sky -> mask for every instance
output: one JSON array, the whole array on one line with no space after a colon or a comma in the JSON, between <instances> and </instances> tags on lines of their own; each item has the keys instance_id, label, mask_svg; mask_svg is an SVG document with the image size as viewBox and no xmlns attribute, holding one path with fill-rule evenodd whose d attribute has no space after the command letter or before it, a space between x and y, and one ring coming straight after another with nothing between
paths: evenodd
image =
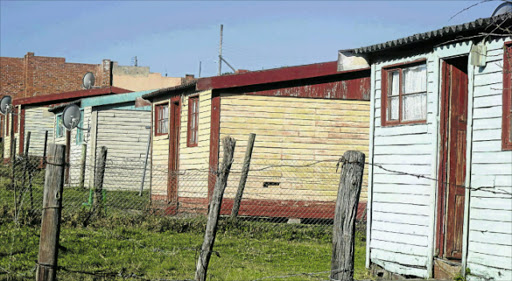
<instances>
[{"instance_id":1,"label":"sky","mask_svg":"<svg viewBox=\"0 0 512 281\"><path fill-rule=\"evenodd\" d=\"M337 50L366 46L415 34L491 16L500 1L317 1L129 1L12 1L0 0L0 57L22 57L28 52L34 52L36 56L65 57L67 62L100 64L103 59L110 59L122 65L133 65L135 55L139 66L149 66L151 71L174 77L182 77L186 74L199 75L199 66L201 63L201 77L217 75L219 47L220 25L224 25L223 40L223 56L235 69L259 70L287 66L307 64L337 60ZM221 72L232 72L224 63Z\"/></svg>"}]
</instances>

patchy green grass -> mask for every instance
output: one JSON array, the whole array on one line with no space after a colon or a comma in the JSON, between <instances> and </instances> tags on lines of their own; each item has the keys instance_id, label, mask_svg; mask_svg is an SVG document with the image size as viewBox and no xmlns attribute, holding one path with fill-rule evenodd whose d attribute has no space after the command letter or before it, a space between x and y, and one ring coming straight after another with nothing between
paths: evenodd
<instances>
[{"instance_id":1,"label":"patchy green grass","mask_svg":"<svg viewBox=\"0 0 512 281\"><path fill-rule=\"evenodd\" d=\"M59 264L63 269L58 272L59 280L93 280L93 277L104 277L108 279L138 277L149 279L193 279L198 255L198 249L201 245L206 221L202 218L182 219L137 216L131 218L121 217L98 220L88 227L73 227L71 221L64 222L61 232L61 249L59 253ZM252 280L272 276L276 276L272 280L279 280L278 275L287 280L308 280L327 279L330 266L331 249L330 226L292 225L263 222L254 222L221 220L208 272L209 280ZM16 226L11 222L3 222L0 229L0 257L0 276L33 278L38 249L39 226ZM370 278L364 266L365 244L362 232L358 232L356 238L355 277L359 279ZM301 273L320 273L311 275ZM92 275L79 272L93 273Z\"/></svg>"},{"instance_id":2,"label":"patchy green grass","mask_svg":"<svg viewBox=\"0 0 512 281\"><path fill-rule=\"evenodd\" d=\"M203 239L206 222L205 217L187 218L164 217L149 213L147 206L147 194L139 198L137 192L109 191L106 196L107 211L104 217L96 218L83 227L89 208L81 204L87 201L88 191L68 188L64 192L64 207L60 239L59 264L62 268L58 272L58 280L168 279L181 280L194 278L195 266ZM330 267L332 226L276 223L267 221L251 221L222 219L219 224L218 233L208 271L208 280L253 280L263 278L267 280L309 280L328 279ZM17 225L13 223L13 190L8 189L10 181L0 176L0 279L15 280L34 277L39 245L40 213L28 211L29 201L25 201ZM356 234L355 279L366 279L371 278L364 266L365 256L364 225ZM42 181L33 184L35 210L42 204L34 194L42 194Z\"/></svg>"}]
</instances>

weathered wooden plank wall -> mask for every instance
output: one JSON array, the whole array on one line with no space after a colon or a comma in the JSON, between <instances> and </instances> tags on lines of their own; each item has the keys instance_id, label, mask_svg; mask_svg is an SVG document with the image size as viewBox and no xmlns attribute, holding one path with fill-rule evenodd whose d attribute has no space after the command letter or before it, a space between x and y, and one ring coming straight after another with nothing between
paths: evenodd
<instances>
[{"instance_id":1,"label":"weathered wooden plank wall","mask_svg":"<svg viewBox=\"0 0 512 281\"><path fill-rule=\"evenodd\" d=\"M501 147L503 75L503 45L507 40L503 39L487 42L487 66L475 69L474 91L473 127L471 181L471 187L492 186L495 191L503 191L512 193L512 151L502 151ZM493 278L497 280L512 280L512 196L479 191L473 191L471 194L467 265L473 274L487 278Z\"/></svg>"},{"instance_id":2,"label":"weathered wooden plank wall","mask_svg":"<svg viewBox=\"0 0 512 281\"><path fill-rule=\"evenodd\" d=\"M210 138L211 116L211 90L182 96L182 111L180 123L180 140L179 159L180 171L187 172L180 178L179 183L178 196L192 198L206 198L208 194L208 178L209 158ZM199 105L198 142L197 146L187 147L188 113L188 102L190 96L199 96Z\"/></svg>"},{"instance_id":3,"label":"weathered wooden plank wall","mask_svg":"<svg viewBox=\"0 0 512 281\"><path fill-rule=\"evenodd\" d=\"M404 57L391 60L383 60L376 63L374 76L375 80L372 90L374 90L374 129L373 162L373 181L371 235L369 246L371 262L375 263L389 270L403 274L410 274L424 277L428 277L427 267L429 254L429 233L430 233L432 184L430 180L390 172L385 169L427 176L431 176L432 167L433 137L436 103L437 99L434 84L437 78L434 61L432 54L419 54L414 56ZM427 59L427 122L423 124L381 127L381 70L383 66L414 61L420 59Z\"/></svg>"},{"instance_id":4,"label":"weathered wooden plank wall","mask_svg":"<svg viewBox=\"0 0 512 281\"><path fill-rule=\"evenodd\" d=\"M107 168L105 172L103 188L109 190L124 190L139 191L141 184L143 168L149 133L151 131L145 127L150 125L151 112L149 111L118 109L112 109L104 110L98 109L98 124L96 142L96 147L106 146L108 150ZM144 186L149 187L149 177L146 177ZM74 159L79 161L80 155L78 153ZM78 148L76 152L81 152ZM152 163L148 162L148 167Z\"/></svg>"},{"instance_id":5,"label":"weathered wooden plank wall","mask_svg":"<svg viewBox=\"0 0 512 281\"><path fill-rule=\"evenodd\" d=\"M251 168L244 193L244 199L312 202L317 201L335 201L339 176L336 172L336 162L346 150L359 150L368 154L369 101L331 100L302 98L247 95L222 95L221 100L221 119L220 130L221 138L228 135L237 139L233 167L225 194L225 198L233 198L236 192L249 133L256 133L256 138L251 163ZM361 201L366 201L366 187L361 193ZM278 186L264 186L264 182L277 182ZM365 171L363 188L367 186L367 168ZM312 166L296 167L311 164L320 161Z\"/></svg>"},{"instance_id":6,"label":"weathered wooden plank wall","mask_svg":"<svg viewBox=\"0 0 512 281\"><path fill-rule=\"evenodd\" d=\"M48 131L48 139L51 140L53 139L54 129L54 118L53 113L48 112L48 107L28 106L25 112L25 136L29 132L31 132L30 149L29 154L33 156L43 156L44 149L45 131Z\"/></svg>"}]
</instances>

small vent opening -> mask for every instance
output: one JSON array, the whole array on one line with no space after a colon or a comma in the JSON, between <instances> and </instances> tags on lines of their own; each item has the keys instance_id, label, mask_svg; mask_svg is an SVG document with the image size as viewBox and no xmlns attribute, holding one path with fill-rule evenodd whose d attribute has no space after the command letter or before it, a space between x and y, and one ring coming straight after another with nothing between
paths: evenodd
<instances>
[{"instance_id":1,"label":"small vent opening","mask_svg":"<svg viewBox=\"0 0 512 281\"><path fill-rule=\"evenodd\" d=\"M280 183L278 182L263 182L263 188L274 187L279 187Z\"/></svg>"}]
</instances>

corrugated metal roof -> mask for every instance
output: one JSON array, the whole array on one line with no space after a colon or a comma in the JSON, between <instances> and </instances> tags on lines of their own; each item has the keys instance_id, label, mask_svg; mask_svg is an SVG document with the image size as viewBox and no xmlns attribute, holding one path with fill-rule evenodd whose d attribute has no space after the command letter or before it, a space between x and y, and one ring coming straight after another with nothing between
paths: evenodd
<instances>
[{"instance_id":1,"label":"corrugated metal roof","mask_svg":"<svg viewBox=\"0 0 512 281\"><path fill-rule=\"evenodd\" d=\"M446 39L455 38L462 33L480 34L478 33L484 31L491 32L498 24L503 23L501 27L510 27L512 20L512 13L506 13L498 16L478 19L474 21L457 25L443 27L443 28L427 32L415 34L411 36L389 41L383 43L352 49L351 51L356 54L361 54L387 50L417 43L440 39ZM495 30L494 33L504 33L500 30Z\"/></svg>"},{"instance_id":2,"label":"corrugated metal roof","mask_svg":"<svg viewBox=\"0 0 512 281\"><path fill-rule=\"evenodd\" d=\"M48 110L50 112L57 112L63 109L70 104L76 104L83 107L121 103L132 101L135 103L135 99L140 96L144 94L148 94L153 92L156 90L147 90L145 91L141 91L122 94L111 95L107 95L95 97L84 98L77 100L65 103L57 104L50 106Z\"/></svg>"},{"instance_id":3,"label":"corrugated metal roof","mask_svg":"<svg viewBox=\"0 0 512 281\"><path fill-rule=\"evenodd\" d=\"M183 84L176 86L165 88L160 89L144 95L142 95L143 100L144 99L152 99L158 96L159 96L171 93L175 91L184 90L190 88L194 88L194 90L197 83L197 80L192 80L194 81L187 82Z\"/></svg>"}]
</instances>

